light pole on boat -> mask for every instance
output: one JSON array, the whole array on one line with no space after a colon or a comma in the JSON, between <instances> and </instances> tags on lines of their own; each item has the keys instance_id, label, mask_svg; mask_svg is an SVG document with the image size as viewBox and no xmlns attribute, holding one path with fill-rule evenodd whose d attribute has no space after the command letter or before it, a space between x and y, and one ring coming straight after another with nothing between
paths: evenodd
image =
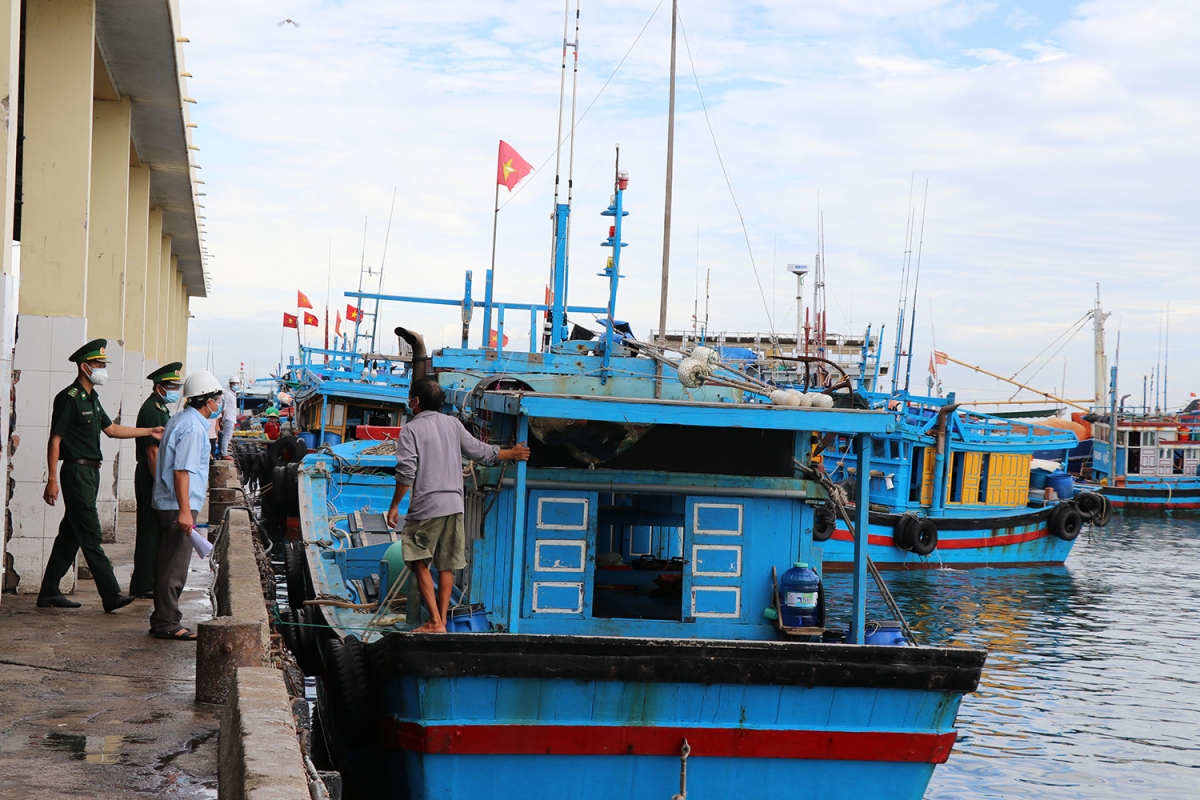
<instances>
[{"instance_id":1,"label":"light pole on boat","mask_svg":"<svg viewBox=\"0 0 1200 800\"><path fill-rule=\"evenodd\" d=\"M670 55L670 71L665 193L663 246L658 335L658 346L665 346L671 229L675 101L676 89L676 37L678 14L677 0L672 0L672 17ZM662 381L662 367L659 363L656 367L655 398L661 397Z\"/></svg>"}]
</instances>

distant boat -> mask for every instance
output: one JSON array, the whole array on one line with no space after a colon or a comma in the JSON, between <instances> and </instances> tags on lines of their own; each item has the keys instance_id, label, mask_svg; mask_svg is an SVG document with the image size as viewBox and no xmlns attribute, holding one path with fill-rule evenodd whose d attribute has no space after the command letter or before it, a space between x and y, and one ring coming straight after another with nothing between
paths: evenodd
<instances>
[{"instance_id":1,"label":"distant boat","mask_svg":"<svg viewBox=\"0 0 1200 800\"><path fill-rule=\"evenodd\" d=\"M1113 470L1111 414L1095 421L1090 475L1094 483L1088 486L1101 493L1116 508L1131 510L1200 510L1200 401L1195 400L1179 414L1116 414L1116 469Z\"/></svg>"}]
</instances>

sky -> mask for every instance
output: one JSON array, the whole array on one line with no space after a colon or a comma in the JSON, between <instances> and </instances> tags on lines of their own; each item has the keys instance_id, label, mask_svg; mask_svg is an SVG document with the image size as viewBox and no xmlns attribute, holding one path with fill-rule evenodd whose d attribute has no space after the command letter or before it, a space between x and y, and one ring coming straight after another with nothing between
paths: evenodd
<instances>
[{"instance_id":1,"label":"sky","mask_svg":"<svg viewBox=\"0 0 1200 800\"><path fill-rule=\"evenodd\" d=\"M1018 373L1043 390L1086 399L1094 393L1091 325L1063 344L1059 338L1090 310L1099 286L1111 364L1120 334L1120 392L1140 405L1147 376L1164 370L1167 406L1179 406L1200 390L1200 255L1196 180L1200 173L1200 4L1170 0L1012 3L963 0L681 0L668 329L691 329L694 309L708 313L710 331L795 330L795 283L785 265L814 262L819 218L823 220L829 329L840 332L884 331L886 352L892 351L909 224L915 219L912 265L920 258L912 376L922 387L933 348L1006 377ZM537 169L512 194L500 187L495 296L511 302L540 302L549 273L564 12L559 0L468 2L182 0L182 17L205 209L212 294L193 301L188 366L265 375L295 351L295 332L280 328L300 289L330 316L360 284L360 265L384 269L385 293L460 299L467 269L479 296L491 256L497 141L506 140ZM608 293L602 271L616 148L630 178L618 313L644 338L657 324L662 255L671 0L581 0L571 251L571 301L601 306ZM462 326L455 308L387 302L381 311L379 349L394 352L396 324L422 331L431 347L457 344ZM1006 385L950 363L939 368L943 388L967 399L1008 398ZM514 347L528 342L528 316L505 319ZM565 144L560 158L564 195L569 158Z\"/></svg>"}]
</instances>

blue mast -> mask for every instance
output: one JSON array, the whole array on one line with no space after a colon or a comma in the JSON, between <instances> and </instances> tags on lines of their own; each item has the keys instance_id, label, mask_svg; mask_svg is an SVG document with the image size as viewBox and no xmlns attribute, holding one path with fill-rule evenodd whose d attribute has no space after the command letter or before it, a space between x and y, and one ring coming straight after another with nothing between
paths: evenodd
<instances>
[{"instance_id":1,"label":"blue mast","mask_svg":"<svg viewBox=\"0 0 1200 800\"><path fill-rule=\"evenodd\" d=\"M613 254L608 258L606 268L600 275L609 279L609 296L605 328L601 382L605 384L611 373L610 366L614 335L615 309L619 278L619 268L621 249L628 245L621 240L621 234L623 217L629 214L623 210L623 194L628 182L628 173L619 171L619 147L617 153L617 164L616 189L610 206L600 215L614 217L614 222L610 229L608 238L602 242L600 246L613 248Z\"/></svg>"}]
</instances>

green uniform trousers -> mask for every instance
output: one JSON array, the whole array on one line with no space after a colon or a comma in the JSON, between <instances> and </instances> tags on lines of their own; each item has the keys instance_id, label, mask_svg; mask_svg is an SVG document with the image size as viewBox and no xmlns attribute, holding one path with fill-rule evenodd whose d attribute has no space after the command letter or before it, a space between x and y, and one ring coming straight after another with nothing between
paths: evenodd
<instances>
[{"instance_id":1,"label":"green uniform trousers","mask_svg":"<svg viewBox=\"0 0 1200 800\"><path fill-rule=\"evenodd\" d=\"M136 523L136 536L133 571L130 583L130 594L138 596L154 591L159 535L159 525L156 511L152 507L152 496L155 476L150 472L149 465L143 462L138 464L135 471Z\"/></svg>"},{"instance_id":2,"label":"green uniform trousers","mask_svg":"<svg viewBox=\"0 0 1200 800\"><path fill-rule=\"evenodd\" d=\"M39 595L45 597L60 595L60 581L73 565L77 553L82 550L101 598L108 603L120 594L119 586L110 562L101 546L102 534L96 505L100 476L100 470L88 466L63 462L60 470L59 483L66 514L61 523L48 560Z\"/></svg>"}]
</instances>

